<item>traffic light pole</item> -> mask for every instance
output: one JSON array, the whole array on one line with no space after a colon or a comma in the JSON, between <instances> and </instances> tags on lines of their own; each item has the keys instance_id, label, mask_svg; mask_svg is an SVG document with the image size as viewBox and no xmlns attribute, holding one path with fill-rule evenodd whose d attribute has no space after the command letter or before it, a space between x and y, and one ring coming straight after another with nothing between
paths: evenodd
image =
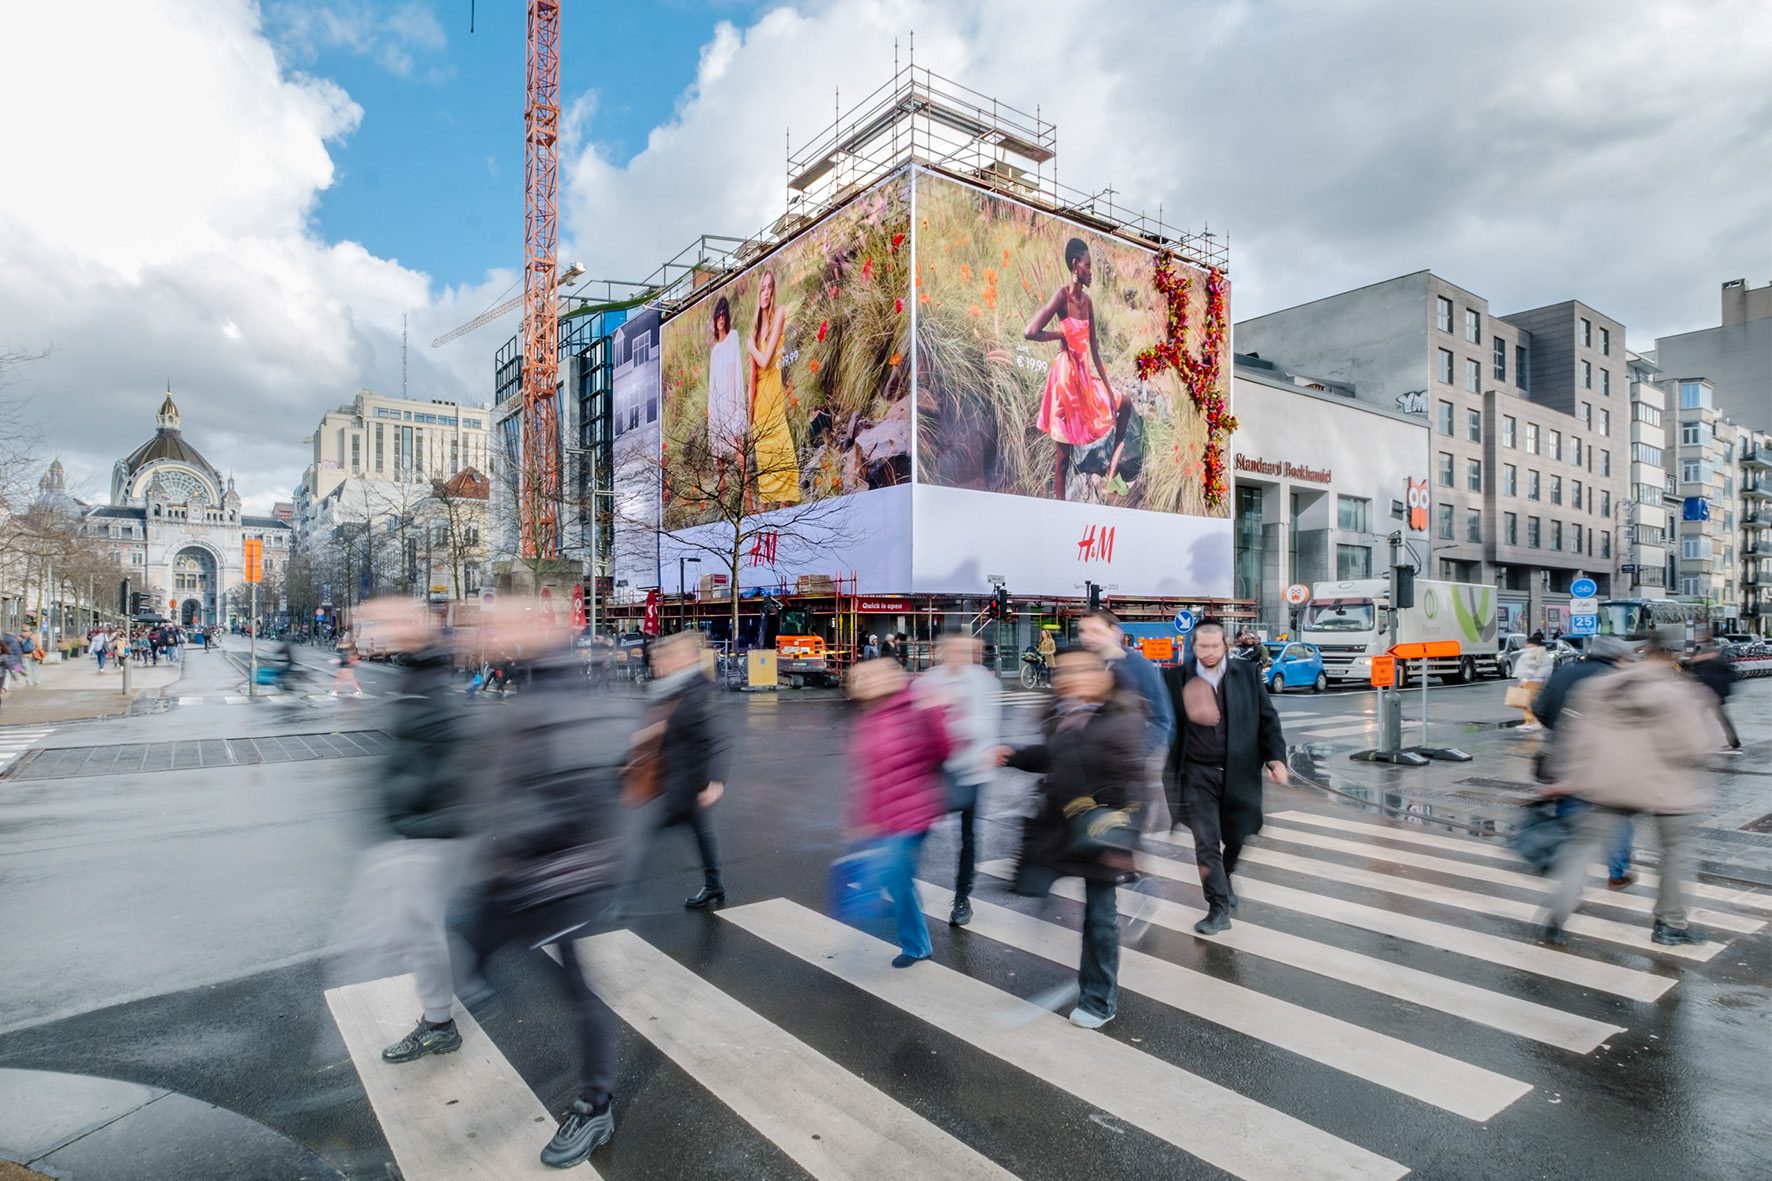
<instances>
[{"instance_id":1,"label":"traffic light pole","mask_svg":"<svg viewBox=\"0 0 1772 1181\"><path fill-rule=\"evenodd\" d=\"M122 605L123 609L123 632L119 655L122 674L122 692L126 697L130 696L131 686L130 666L132 649L130 624L133 614L133 606L131 581L126 578L123 583Z\"/></svg>"},{"instance_id":2,"label":"traffic light pole","mask_svg":"<svg viewBox=\"0 0 1772 1181\"><path fill-rule=\"evenodd\" d=\"M258 615L258 583L251 584L251 601L249 630L250 672L248 684L248 697L256 696L258 663L256 653L256 638Z\"/></svg>"}]
</instances>

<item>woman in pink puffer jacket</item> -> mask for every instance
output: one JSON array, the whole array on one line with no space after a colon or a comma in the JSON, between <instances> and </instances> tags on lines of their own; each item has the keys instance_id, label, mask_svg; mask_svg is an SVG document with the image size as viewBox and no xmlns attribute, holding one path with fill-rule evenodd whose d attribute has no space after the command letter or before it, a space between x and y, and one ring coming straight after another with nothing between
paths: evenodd
<instances>
[{"instance_id":1,"label":"woman in pink puffer jacket","mask_svg":"<svg viewBox=\"0 0 1772 1181\"><path fill-rule=\"evenodd\" d=\"M850 826L865 838L881 841L888 851L883 884L893 901L901 953L892 965L903 968L930 957L932 946L915 888L916 863L927 832L946 810L946 792L941 769L953 750L942 710L936 707L925 708L913 698L907 674L896 661L882 658L861 662L849 673L848 692L862 708L850 740L855 786L850 808Z\"/></svg>"}]
</instances>

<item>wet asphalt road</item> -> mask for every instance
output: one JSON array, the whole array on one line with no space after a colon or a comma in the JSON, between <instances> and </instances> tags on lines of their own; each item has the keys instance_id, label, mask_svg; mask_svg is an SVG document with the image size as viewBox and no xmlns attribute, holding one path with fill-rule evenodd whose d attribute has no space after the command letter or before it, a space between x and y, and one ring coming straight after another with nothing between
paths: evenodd
<instances>
[{"instance_id":1,"label":"wet asphalt road","mask_svg":"<svg viewBox=\"0 0 1772 1181\"><path fill-rule=\"evenodd\" d=\"M171 1088L243 1114L310 1147L346 1177L383 1178L390 1152L321 996L338 978L323 953L357 856L374 837L367 797L374 760L343 759L0 783L0 1066L93 1074ZM1585 1055L1545 1045L1174 931L1155 929L1138 947L1148 955L1519 1080L1532 1088L1487 1120L1469 1119L1148 998L1123 992L1119 1018L1100 1034L1433 1178L1731 1178L1764 1175L1772 1144L1764 1114L1772 1097L1772 935L1723 933L1724 951L1703 964L1585 939L1568 954L1678 979L1660 1001L1635 1001L1251 899L1238 914L1245 921L1625 1028ZM632 927L651 946L1021 1178L1228 1176L1132 1122L1001 1062L949 1029L917 1020L715 916L683 912L680 899L699 883L692 843L671 832L657 851ZM728 699L741 739L736 771L717 817L733 906L779 897L822 910L827 864L841 847L847 709L836 700L762 695ZM621 1027L617 1140L593 1160L605 1178L794 1178L808 1174L658 1049ZM215 657L190 669L178 693L190 702L147 717L60 728L46 743L56 747L371 729L377 700L226 704L237 678ZM538 953L508 954L490 972L503 997L485 1029L525 1082L556 1113L572 1096L575 1066L557 968ZM1012 996L1032 997L1074 978L1074 971L976 934L932 924L936 961ZM1248 867L1245 877L1530 944L1529 924L1274 867ZM985 857L1010 855L1020 781L1006 776L986 800ZM1079 904L1014 898L983 877L979 898L1077 929ZM1322 862L1473 890L1471 882L1366 856L1322 852ZM946 885L955 855L950 820L931 836L922 876ZM1329 695L1284 704L1302 715L1356 713L1362 695ZM1349 814L1305 793L1270 791L1269 808ZM370 694L386 693L395 674L370 665L362 675ZM1198 889L1169 880L1162 895L1195 906ZM1031 727L1034 710L1013 705L1012 726ZM1490 897L1528 899L1519 889L1491 887ZM1646 927L1648 917L1593 911Z\"/></svg>"}]
</instances>

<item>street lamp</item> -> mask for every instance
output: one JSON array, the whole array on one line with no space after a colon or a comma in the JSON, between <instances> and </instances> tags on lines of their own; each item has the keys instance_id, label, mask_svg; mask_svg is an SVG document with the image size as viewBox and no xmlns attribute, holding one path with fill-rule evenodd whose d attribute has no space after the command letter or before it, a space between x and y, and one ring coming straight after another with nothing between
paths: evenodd
<instances>
[{"instance_id":1,"label":"street lamp","mask_svg":"<svg viewBox=\"0 0 1772 1181\"><path fill-rule=\"evenodd\" d=\"M679 555L679 586L680 608L680 622L686 627L687 611L685 564L692 564L701 565L700 557L687 557Z\"/></svg>"}]
</instances>

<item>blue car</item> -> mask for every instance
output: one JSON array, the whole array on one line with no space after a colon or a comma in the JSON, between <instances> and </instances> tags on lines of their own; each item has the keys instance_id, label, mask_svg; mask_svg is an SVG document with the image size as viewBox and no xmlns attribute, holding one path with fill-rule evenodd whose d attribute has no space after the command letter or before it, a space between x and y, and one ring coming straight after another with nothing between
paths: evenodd
<instances>
[{"instance_id":1,"label":"blue car","mask_svg":"<svg viewBox=\"0 0 1772 1181\"><path fill-rule=\"evenodd\" d=\"M1270 693L1279 694L1289 689L1309 689L1315 692L1322 692L1327 687L1321 652L1315 644L1293 641L1289 642L1270 642L1263 645L1269 660L1269 667L1264 674Z\"/></svg>"}]
</instances>

